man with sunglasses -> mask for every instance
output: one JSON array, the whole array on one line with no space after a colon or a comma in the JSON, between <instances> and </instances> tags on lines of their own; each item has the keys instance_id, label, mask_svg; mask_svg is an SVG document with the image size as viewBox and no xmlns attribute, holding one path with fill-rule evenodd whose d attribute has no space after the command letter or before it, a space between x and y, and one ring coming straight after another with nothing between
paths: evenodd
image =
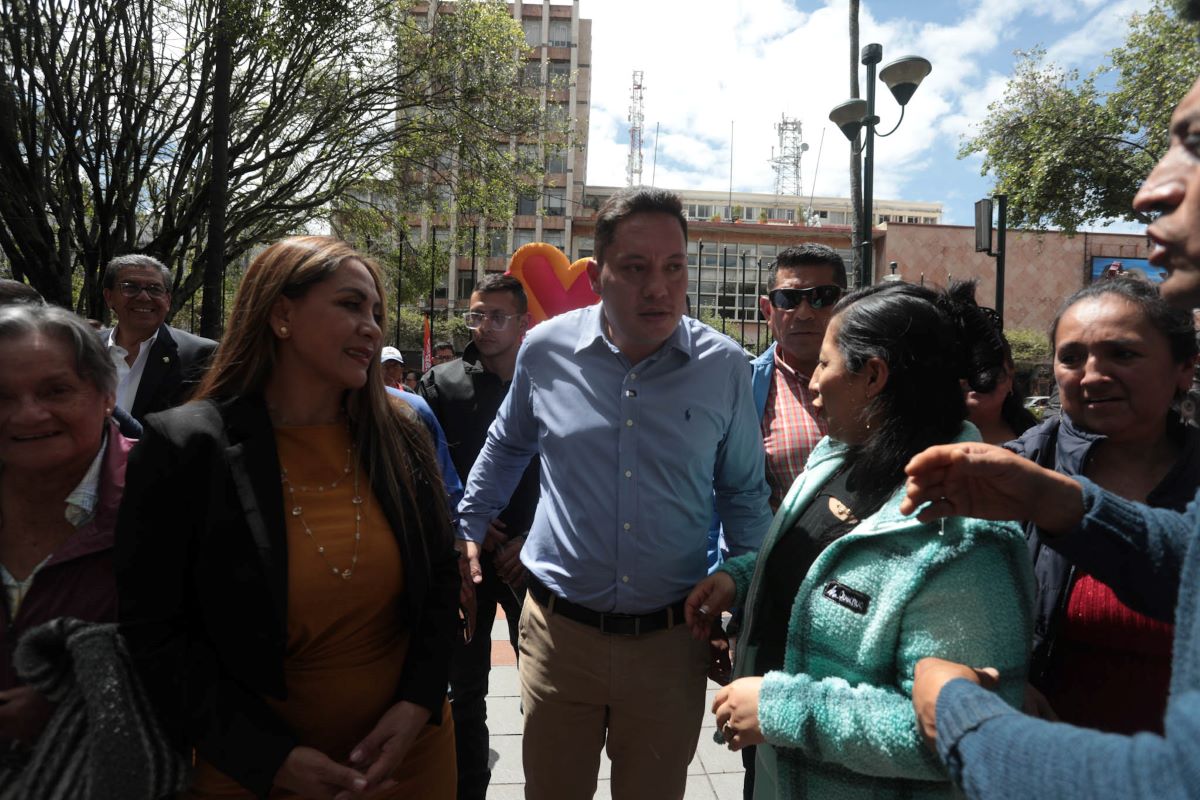
<instances>
[{"instance_id":1,"label":"man with sunglasses","mask_svg":"<svg viewBox=\"0 0 1200 800\"><path fill-rule=\"evenodd\" d=\"M115 327L100 332L118 372L117 406L126 409L140 424L147 414L167 409L185 402L204 373L217 343L170 326L165 323L170 304L170 270L158 260L148 255L132 254L115 257L107 266L101 279L105 302L118 319Z\"/></svg>"},{"instance_id":2,"label":"man with sunglasses","mask_svg":"<svg viewBox=\"0 0 1200 800\"><path fill-rule=\"evenodd\" d=\"M846 267L838 253L825 245L808 243L788 248L779 253L770 275L768 292L758 302L775 341L752 365L753 396L760 419L766 457L766 472L771 491L770 505L774 512L804 466L810 452L826 433L825 421L814 410L808 385L833 308L846 288Z\"/></svg>"},{"instance_id":3,"label":"man with sunglasses","mask_svg":"<svg viewBox=\"0 0 1200 800\"><path fill-rule=\"evenodd\" d=\"M450 675L451 703L456 735L459 800L484 800L490 780L489 733L486 723L486 699L491 661L491 631L498 601L505 610L511 644L517 648L517 627L523 595L523 569L519 556L538 501L538 463L534 459L525 470L509 503L488 525L481 558L483 582L474 586L477 611L475 633L470 642L459 642L454 651ZM446 434L454 466L460 476L468 476L482 448L491 425L512 381L517 353L528 326L527 299L522 285L514 276L487 275L474 290L464 320L473 337L460 357L438 363L418 381L417 392L427 400Z\"/></svg>"}]
</instances>

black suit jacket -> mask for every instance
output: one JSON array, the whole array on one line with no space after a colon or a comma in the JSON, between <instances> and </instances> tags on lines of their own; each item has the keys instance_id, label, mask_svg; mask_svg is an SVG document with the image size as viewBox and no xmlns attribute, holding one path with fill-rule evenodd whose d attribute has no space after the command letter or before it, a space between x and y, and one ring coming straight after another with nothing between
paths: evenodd
<instances>
[{"instance_id":1,"label":"black suit jacket","mask_svg":"<svg viewBox=\"0 0 1200 800\"><path fill-rule=\"evenodd\" d=\"M258 395L224 402L198 401L150 417L128 463L124 499L117 523L115 549L121 629L163 727L181 751L194 746L204 759L260 796L266 796L278 769L298 740L262 697L284 698L288 560L280 471L273 430L263 400ZM410 623L410 642L396 700L409 700L429 709L437 722L445 695L452 644L457 633L458 567L438 476L417 476L421 509L397 509L378 486L372 486L401 548L405 573L403 618ZM405 520L421 513L428 529L439 532L421 542Z\"/></svg>"},{"instance_id":2,"label":"black suit jacket","mask_svg":"<svg viewBox=\"0 0 1200 800\"><path fill-rule=\"evenodd\" d=\"M126 410L140 423L144 423L146 415L172 408L186 401L202 378L217 345L215 341L163 324L150 350L132 407ZM110 328L100 332L107 343Z\"/></svg>"}]
</instances>

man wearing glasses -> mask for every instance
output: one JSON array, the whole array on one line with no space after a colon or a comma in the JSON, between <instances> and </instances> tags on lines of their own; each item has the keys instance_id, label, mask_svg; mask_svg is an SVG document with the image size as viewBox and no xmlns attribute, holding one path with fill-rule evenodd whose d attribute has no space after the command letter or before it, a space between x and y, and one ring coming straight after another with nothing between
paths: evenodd
<instances>
[{"instance_id":1,"label":"man wearing glasses","mask_svg":"<svg viewBox=\"0 0 1200 800\"><path fill-rule=\"evenodd\" d=\"M775 511L797 476L802 472L810 452L826 433L826 424L813 407L809 383L834 306L846 289L846 270L842 258L832 249L824 245L809 243L786 248L778 256L770 275L767 294L758 300L775 342L751 364L754 401L760 418L766 459L766 476L771 489L770 506Z\"/></svg>"},{"instance_id":2,"label":"man wearing glasses","mask_svg":"<svg viewBox=\"0 0 1200 800\"><path fill-rule=\"evenodd\" d=\"M147 414L167 409L185 402L203 374L218 343L166 325L165 321L170 305L170 271L157 259L140 253L115 257L107 266L101 279L105 302L117 318L117 326L100 332L118 372L117 403L141 423Z\"/></svg>"},{"instance_id":3,"label":"man wearing glasses","mask_svg":"<svg viewBox=\"0 0 1200 800\"><path fill-rule=\"evenodd\" d=\"M517 648L517 625L524 592L524 570L518 558L538 502L538 464L534 460L525 470L509 504L487 523L481 561L483 582L475 586L477 615L475 633L470 642L459 642L453 655L450 678L452 710L456 736L459 800L484 800L490 780L488 729L486 723L486 699L491 661L491 631L498 601L505 610L511 644ZM461 356L437 364L417 383L417 392L427 400L446 434L456 471L462 476L468 475L487 437L487 433L512 381L518 350L528 326L527 300L522 284L512 276L492 274L482 280L470 297L470 309L463 318L473 337Z\"/></svg>"},{"instance_id":4,"label":"man wearing glasses","mask_svg":"<svg viewBox=\"0 0 1200 800\"><path fill-rule=\"evenodd\" d=\"M743 351L729 338L683 315L688 282L687 223L677 195L645 187L615 193L598 212L589 280L601 303L561 314L535 327L520 350L512 383L469 478L460 511L459 534L474 581L478 547L485 542L487 522L506 503L517 476L530 460L541 460L541 490L532 529L522 553L528 591L521 617L519 669L524 720L522 745L526 800L593 797L603 751L611 759L611 796L617 800L682 800L702 725L709 645L691 637L682 604L692 586L706 574L706 544L714 494L733 553L756 549L770 522L761 446Z\"/></svg>"}]
</instances>

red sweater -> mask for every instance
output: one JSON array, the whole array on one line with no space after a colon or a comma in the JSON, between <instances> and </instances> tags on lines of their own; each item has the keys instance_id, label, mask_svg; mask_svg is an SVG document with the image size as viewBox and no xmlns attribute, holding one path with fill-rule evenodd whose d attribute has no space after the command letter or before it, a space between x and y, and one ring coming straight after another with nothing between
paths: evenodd
<instances>
[{"instance_id":1,"label":"red sweater","mask_svg":"<svg viewBox=\"0 0 1200 800\"><path fill-rule=\"evenodd\" d=\"M1141 731L1161 733L1169 687L1173 626L1139 614L1122 603L1108 586L1082 573L1073 586L1061 632L1055 645L1053 675L1058 676L1046 698L1062 720L1076 725L1115 733L1130 734Z\"/></svg>"}]
</instances>

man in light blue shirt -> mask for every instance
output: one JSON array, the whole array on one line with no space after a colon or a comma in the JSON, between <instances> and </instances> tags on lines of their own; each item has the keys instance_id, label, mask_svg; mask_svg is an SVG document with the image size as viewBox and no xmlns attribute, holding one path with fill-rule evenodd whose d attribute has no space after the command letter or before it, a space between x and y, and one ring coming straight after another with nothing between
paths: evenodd
<instances>
[{"instance_id":1,"label":"man in light blue shirt","mask_svg":"<svg viewBox=\"0 0 1200 800\"><path fill-rule=\"evenodd\" d=\"M599 212L589 278L602 303L554 318L532 329L520 351L512 384L469 477L460 511L460 537L473 580L488 523L506 503L531 457L541 457L540 501L521 559L528 573L529 596L522 611L520 668L525 725L523 741L527 799L592 796L601 749L606 748L612 763L612 797L682 798L701 723L708 658L707 643L692 640L683 619L683 598L706 573L706 539L714 493L733 554L756 549L770 522L761 434L752 398L749 367L739 346L700 322L682 316L687 288L686 221L677 197L661 190L639 189L617 193Z\"/></svg>"}]
</instances>

